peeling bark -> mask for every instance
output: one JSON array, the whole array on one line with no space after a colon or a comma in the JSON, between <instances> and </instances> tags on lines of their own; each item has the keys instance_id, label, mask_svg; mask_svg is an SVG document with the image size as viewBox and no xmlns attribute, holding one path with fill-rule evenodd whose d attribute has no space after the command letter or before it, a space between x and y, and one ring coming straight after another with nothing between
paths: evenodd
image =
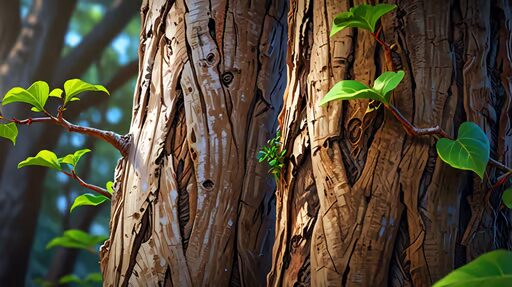
<instances>
[{"instance_id":1,"label":"peeling bark","mask_svg":"<svg viewBox=\"0 0 512 287\"><path fill-rule=\"evenodd\" d=\"M120 161L117 168L111 220L111 236L101 250L101 262L105 286L144 286L149 285L172 286L262 286L269 268L274 235L274 185L264 166L256 163L256 153L275 131L277 114L282 106L282 96L285 85L285 56L287 1L281 0L261 2L257 1L171 1L155 0L143 2L141 12L142 18L139 75L135 93L131 129L133 140L128 157Z\"/></svg>"},{"instance_id":2,"label":"peeling bark","mask_svg":"<svg viewBox=\"0 0 512 287\"><path fill-rule=\"evenodd\" d=\"M436 157L434 138L410 138L391 115L380 110L368 111L369 103L365 101L334 102L320 108L317 103L338 80L355 78L369 85L385 68L383 51L364 30L346 30L329 39L330 27L335 14L366 1L338 1L292 0L290 5L288 55L288 85L280 118L283 140L288 159L277 192L277 220L272 269L268 277L269 286L428 286L455 268L488 250L510 246L509 213L501 209L499 191L485 194L490 185L469 173L453 170ZM397 2L398 9L382 19L383 33L387 42L398 46L393 53L393 65L406 71L406 78L393 95L393 103L416 126L425 127L438 125L453 135L460 123L465 120L475 121L484 129L491 140L493 156L510 166L511 67L512 15L510 1L453 0L449 1L404 0ZM488 169L491 180L496 178L496 171ZM304 212L314 206L318 212Z\"/></svg>"}]
</instances>

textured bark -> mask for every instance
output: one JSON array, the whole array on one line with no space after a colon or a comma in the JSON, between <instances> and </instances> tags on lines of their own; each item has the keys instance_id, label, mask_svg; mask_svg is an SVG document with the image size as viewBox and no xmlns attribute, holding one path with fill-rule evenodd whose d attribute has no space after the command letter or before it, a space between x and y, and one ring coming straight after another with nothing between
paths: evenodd
<instances>
[{"instance_id":1,"label":"textured bark","mask_svg":"<svg viewBox=\"0 0 512 287\"><path fill-rule=\"evenodd\" d=\"M385 68L383 52L367 31L346 30L329 39L330 27L335 14L366 1L312 0L292 0L290 5L288 55L288 86L280 119L283 139L288 158L277 192L277 220L272 269L268 277L269 286L428 286L450 271L485 251L497 248L510 247L510 214L500 208L500 192L485 193L490 183L481 181L470 173L454 170L437 159L433 137L410 138L391 115L381 110L366 110L371 104L366 101L334 102L320 108L317 103L338 80L354 78L369 85ZM461 122L467 120L474 121L482 127L491 140L492 156L511 166L511 113L512 7L509 1L453 0L449 1L397 0L398 10L382 18L383 33L387 42L396 45L392 60L398 68L406 71L406 78L393 95L393 102L416 126L425 127L439 125L453 135ZM488 169L490 180L496 180L496 170Z\"/></svg>"},{"instance_id":2,"label":"textured bark","mask_svg":"<svg viewBox=\"0 0 512 287\"><path fill-rule=\"evenodd\" d=\"M285 84L285 57L287 0L249 1L152 0L143 2L139 73L135 94L131 130L133 142L128 156L119 162L116 172L116 182L112 205L111 236L102 248L100 257L105 286L262 286L270 266L271 250L274 234L274 186L265 166L256 164L256 153L275 130Z\"/></svg>"}]
</instances>

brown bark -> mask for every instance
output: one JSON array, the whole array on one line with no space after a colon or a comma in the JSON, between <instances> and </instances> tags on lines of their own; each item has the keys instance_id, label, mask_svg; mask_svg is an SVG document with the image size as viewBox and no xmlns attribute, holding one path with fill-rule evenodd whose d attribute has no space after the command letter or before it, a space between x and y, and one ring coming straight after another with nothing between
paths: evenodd
<instances>
[{"instance_id":1,"label":"brown bark","mask_svg":"<svg viewBox=\"0 0 512 287\"><path fill-rule=\"evenodd\" d=\"M256 152L275 131L277 114L280 109L285 80L285 58L287 1L214 1L184 0L170 1L143 1L139 73L135 94L131 131L133 140L128 157L120 161L117 169L111 221L111 237L102 248L101 260L105 286L143 286L147 285L176 286L262 286L270 266L270 257L274 231L273 194L273 183L264 166L256 163Z\"/></svg>"},{"instance_id":2,"label":"brown bark","mask_svg":"<svg viewBox=\"0 0 512 287\"><path fill-rule=\"evenodd\" d=\"M280 122L288 159L277 192L277 221L272 270L267 278L270 286L312 285L321 286L428 286L450 271L487 250L510 246L509 214L501 209L499 191L489 194L484 193L489 185L471 174L452 169L437 158L433 137L410 138L406 135L399 122L385 110L367 111L368 101L335 102L319 108L318 102L337 81L344 79L356 79L369 85L385 68L383 52L366 31L346 30L333 37L328 36L334 15L364 1L340 1L292 0L289 13L288 80ZM511 73L512 9L509 1L452 0L448 1L399 0L397 11L384 17L382 23L386 42L398 45L393 52L393 65L406 71L406 78L393 95L393 102L406 118L419 127L440 126L452 135L462 120L477 122L486 132L491 140L492 156L510 166ZM493 181L499 174L492 168L487 173Z\"/></svg>"}]
</instances>

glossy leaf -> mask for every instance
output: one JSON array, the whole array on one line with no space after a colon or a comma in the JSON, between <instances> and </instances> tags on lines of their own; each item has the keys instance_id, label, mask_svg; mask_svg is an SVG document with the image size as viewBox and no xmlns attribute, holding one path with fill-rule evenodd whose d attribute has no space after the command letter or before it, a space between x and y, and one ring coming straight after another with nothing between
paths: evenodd
<instances>
[{"instance_id":1,"label":"glossy leaf","mask_svg":"<svg viewBox=\"0 0 512 287\"><path fill-rule=\"evenodd\" d=\"M63 90L59 88L57 88L53 89L50 93L49 96L52 97L62 98Z\"/></svg>"},{"instance_id":2,"label":"glossy leaf","mask_svg":"<svg viewBox=\"0 0 512 287\"><path fill-rule=\"evenodd\" d=\"M389 102L389 98L390 92L396 88L400 83L404 77L405 73L401 70L396 72L388 71L382 74L375 80L373 85L373 89L380 94L380 96L386 99L386 102Z\"/></svg>"},{"instance_id":3,"label":"glossy leaf","mask_svg":"<svg viewBox=\"0 0 512 287\"><path fill-rule=\"evenodd\" d=\"M63 236L57 237L53 239L48 243L46 247L47 249L52 248L58 246L68 248L72 248L85 249L89 250L93 248L98 244L104 242L109 236L97 236L91 235L83 231L75 229L71 229L64 232Z\"/></svg>"},{"instance_id":4,"label":"glossy leaf","mask_svg":"<svg viewBox=\"0 0 512 287\"><path fill-rule=\"evenodd\" d=\"M106 184L106 188L109 193L112 194L114 193L113 187L114 183L112 181L108 181Z\"/></svg>"},{"instance_id":5,"label":"glossy leaf","mask_svg":"<svg viewBox=\"0 0 512 287\"><path fill-rule=\"evenodd\" d=\"M33 106L32 110L38 112L43 111L47 100L49 96L49 87L47 83L43 81L38 81L34 83L26 90L20 87L16 87L9 90L3 98L2 105L6 105L12 103L20 102L29 104Z\"/></svg>"},{"instance_id":6,"label":"glossy leaf","mask_svg":"<svg viewBox=\"0 0 512 287\"><path fill-rule=\"evenodd\" d=\"M88 83L79 79L70 79L72 80L67 80L64 84L65 95L64 104L65 105L71 101L75 101L80 99L76 96L82 92L91 91L101 91L109 94L108 90L104 86L100 85L96 85Z\"/></svg>"},{"instance_id":7,"label":"glossy leaf","mask_svg":"<svg viewBox=\"0 0 512 287\"><path fill-rule=\"evenodd\" d=\"M83 206L96 206L108 200L108 198L102 195L97 195L89 193L86 193L76 197L70 209L70 214L76 207Z\"/></svg>"},{"instance_id":8,"label":"glossy leaf","mask_svg":"<svg viewBox=\"0 0 512 287\"><path fill-rule=\"evenodd\" d=\"M482 179L490 156L490 144L486 135L479 126L471 122L465 122L459 127L457 140L452 140L445 138L439 139L436 145L437 151L441 159L452 167L464 170L468 170L475 171Z\"/></svg>"},{"instance_id":9,"label":"glossy leaf","mask_svg":"<svg viewBox=\"0 0 512 287\"><path fill-rule=\"evenodd\" d=\"M319 104L323 105L331 101L338 100L343 100L366 99L371 99L382 102L387 103L387 100L374 90L359 82L354 80L344 80L335 84L331 90L322 98Z\"/></svg>"},{"instance_id":10,"label":"glossy leaf","mask_svg":"<svg viewBox=\"0 0 512 287\"><path fill-rule=\"evenodd\" d=\"M16 124L14 123L9 123L7 124L0 124L0 137L2 137L11 140L14 146L16 143L16 139L18 134L18 130Z\"/></svg>"},{"instance_id":11,"label":"glossy leaf","mask_svg":"<svg viewBox=\"0 0 512 287\"><path fill-rule=\"evenodd\" d=\"M350 8L349 11L339 13L335 18L330 35L332 36L338 32L346 28L359 28L367 30L371 32L375 32L375 27L378 20L384 15L394 10L398 6L391 4L383 4L371 5L363 4Z\"/></svg>"},{"instance_id":12,"label":"glossy leaf","mask_svg":"<svg viewBox=\"0 0 512 287\"><path fill-rule=\"evenodd\" d=\"M61 167L57 157L53 152L46 150L41 150L37 155L33 157L29 157L23 161L18 164L18 168L21 168L27 166L42 166L47 167L61 171Z\"/></svg>"},{"instance_id":13,"label":"glossy leaf","mask_svg":"<svg viewBox=\"0 0 512 287\"><path fill-rule=\"evenodd\" d=\"M512 209L512 187L510 187L503 192L502 196L502 200L505 205L506 206L510 209ZM511 263L512 265L512 262Z\"/></svg>"},{"instance_id":14,"label":"glossy leaf","mask_svg":"<svg viewBox=\"0 0 512 287\"><path fill-rule=\"evenodd\" d=\"M62 158L60 158L58 159L60 163L63 163L70 164L73 168L74 169L78 163L81 157L87 153L88 153L92 150L88 149L77 150L74 154L69 154Z\"/></svg>"},{"instance_id":15,"label":"glossy leaf","mask_svg":"<svg viewBox=\"0 0 512 287\"><path fill-rule=\"evenodd\" d=\"M497 250L486 253L480 256L471 262L453 271L433 285L433 287L493 287L512 286L512 252L504 250Z\"/></svg>"}]
</instances>

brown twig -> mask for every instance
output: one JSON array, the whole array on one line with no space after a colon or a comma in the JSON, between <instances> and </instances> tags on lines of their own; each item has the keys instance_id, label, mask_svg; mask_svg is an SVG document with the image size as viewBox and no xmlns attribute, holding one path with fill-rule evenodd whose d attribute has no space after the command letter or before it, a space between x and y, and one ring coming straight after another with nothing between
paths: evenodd
<instances>
[{"instance_id":1,"label":"brown twig","mask_svg":"<svg viewBox=\"0 0 512 287\"><path fill-rule=\"evenodd\" d=\"M105 141L107 142L117 149L123 156L127 155L130 138L127 136L122 136L118 134L111 131L107 131L101 130L95 128L85 127L73 124L69 122L63 118L60 112L58 117L55 117L48 113L49 112L43 111L48 116L46 117L30 118L22 120L19 120L15 118L10 119L4 118L6 120L17 124L24 125L30 125L33 123L39 123L44 122L49 123L60 126L66 129L70 132L78 133L91 136Z\"/></svg>"},{"instance_id":2,"label":"brown twig","mask_svg":"<svg viewBox=\"0 0 512 287\"><path fill-rule=\"evenodd\" d=\"M80 178L76 173L74 170L70 172L62 171L60 171L69 177L76 180L81 186L87 188L108 198L111 199L111 195L106 189L87 183Z\"/></svg>"},{"instance_id":3,"label":"brown twig","mask_svg":"<svg viewBox=\"0 0 512 287\"><path fill-rule=\"evenodd\" d=\"M396 107L390 104L383 104L386 109L391 112L396 119L400 122L402 126L405 130L408 135L414 137L428 135L435 136L437 139L442 138L454 139L445 132L442 128L438 126L426 128L419 128L413 125L410 121L406 119ZM512 176L512 169L492 158L489 159L489 164L509 174L511 174L507 176ZM498 186L507 181L501 182Z\"/></svg>"}]
</instances>

